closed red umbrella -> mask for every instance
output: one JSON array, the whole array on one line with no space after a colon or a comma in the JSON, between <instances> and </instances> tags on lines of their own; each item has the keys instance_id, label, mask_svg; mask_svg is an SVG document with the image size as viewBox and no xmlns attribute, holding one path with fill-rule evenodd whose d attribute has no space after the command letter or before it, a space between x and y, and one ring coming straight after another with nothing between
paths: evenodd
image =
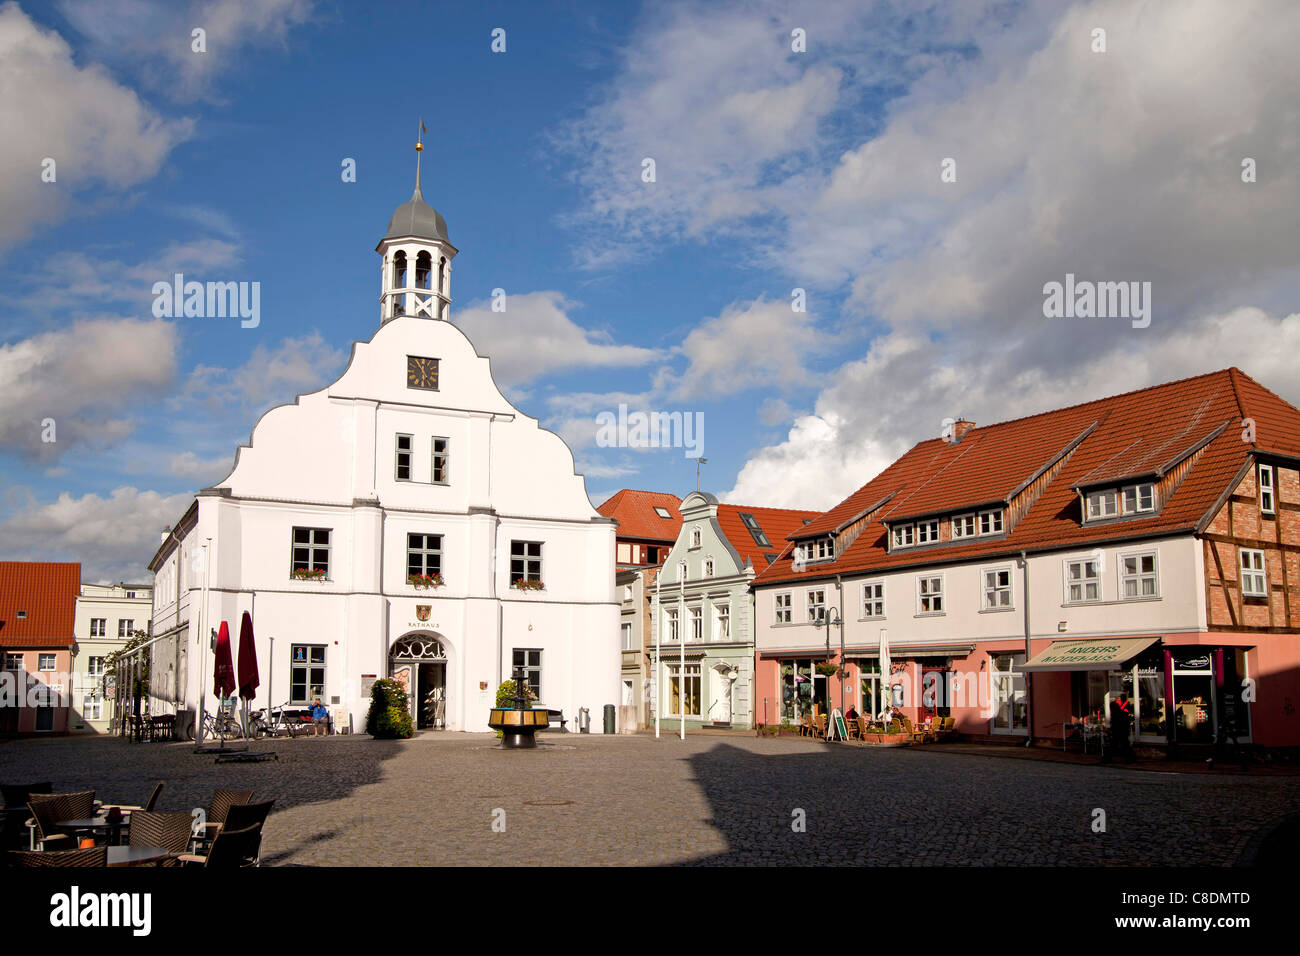
<instances>
[{"instance_id":1,"label":"closed red umbrella","mask_svg":"<svg viewBox=\"0 0 1300 956\"><path fill-rule=\"evenodd\" d=\"M221 699L231 696L236 687L234 669L231 650L229 629L227 621L222 621L219 630L215 651L214 692Z\"/></svg>"},{"instance_id":2,"label":"closed red umbrella","mask_svg":"<svg viewBox=\"0 0 1300 956\"><path fill-rule=\"evenodd\" d=\"M242 617L238 653L238 695L246 700L252 700L260 683L252 620L249 611L244 611Z\"/></svg>"}]
</instances>

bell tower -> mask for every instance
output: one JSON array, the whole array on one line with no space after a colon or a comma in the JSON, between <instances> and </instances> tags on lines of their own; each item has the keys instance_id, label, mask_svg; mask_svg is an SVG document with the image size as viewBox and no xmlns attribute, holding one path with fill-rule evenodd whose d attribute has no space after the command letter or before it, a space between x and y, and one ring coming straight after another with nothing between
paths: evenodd
<instances>
[{"instance_id":1,"label":"bell tower","mask_svg":"<svg viewBox=\"0 0 1300 956\"><path fill-rule=\"evenodd\" d=\"M448 320L451 261L458 251L449 241L446 224L442 216L425 202L421 192L420 161L424 146L422 139L426 127L420 122L420 136L416 142L417 163L414 193L409 201L398 207L391 218L387 232L375 249L381 255L381 325L402 315L438 320Z\"/></svg>"}]
</instances>

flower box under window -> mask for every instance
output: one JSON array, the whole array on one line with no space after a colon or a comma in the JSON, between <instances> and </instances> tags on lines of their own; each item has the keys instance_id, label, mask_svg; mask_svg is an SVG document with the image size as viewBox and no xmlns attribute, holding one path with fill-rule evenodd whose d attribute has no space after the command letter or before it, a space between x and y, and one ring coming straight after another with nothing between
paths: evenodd
<instances>
[{"instance_id":1,"label":"flower box under window","mask_svg":"<svg viewBox=\"0 0 1300 956\"><path fill-rule=\"evenodd\" d=\"M533 579L516 579L511 586L513 589L524 590L543 590L545 586L541 580Z\"/></svg>"},{"instance_id":2,"label":"flower box under window","mask_svg":"<svg viewBox=\"0 0 1300 956\"><path fill-rule=\"evenodd\" d=\"M292 570L291 577L296 580L325 581L327 572L323 569L315 569L297 568Z\"/></svg>"},{"instance_id":3,"label":"flower box under window","mask_svg":"<svg viewBox=\"0 0 1300 956\"><path fill-rule=\"evenodd\" d=\"M442 587L445 583L443 577L440 573L435 573L431 574L408 574L407 579L407 583L413 587L426 589Z\"/></svg>"}]
</instances>

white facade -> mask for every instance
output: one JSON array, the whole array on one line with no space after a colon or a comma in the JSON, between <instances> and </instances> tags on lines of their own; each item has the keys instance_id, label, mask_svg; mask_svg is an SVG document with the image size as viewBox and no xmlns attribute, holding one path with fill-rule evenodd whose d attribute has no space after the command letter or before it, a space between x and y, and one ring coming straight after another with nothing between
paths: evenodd
<instances>
[{"instance_id":1,"label":"white facade","mask_svg":"<svg viewBox=\"0 0 1300 956\"><path fill-rule=\"evenodd\" d=\"M69 728L70 732L103 733L110 729L113 702L104 695L101 682L106 658L121 648L135 631L149 631L152 608L152 585L117 584L103 585L83 584L76 602L74 628L76 641L72 658L72 698Z\"/></svg>"},{"instance_id":2,"label":"white facade","mask_svg":"<svg viewBox=\"0 0 1300 956\"><path fill-rule=\"evenodd\" d=\"M212 656L205 644L199 666L203 547L210 539L207 628L228 622L235 645L242 612L253 611L261 681L255 706L306 703L318 691L342 726L363 730L371 680L392 675L407 679L422 704L441 698L442 727L484 732L498 683L510 678L517 651L540 670L540 705L559 710L571 721L585 707L598 733L603 705L620 703L618 609L614 586L614 523L593 509L566 443L509 404L493 382L488 361L449 320L408 314L387 317L369 341L355 343L349 365L337 382L264 414L226 479L199 493L197 503L163 542L151 565L157 580L153 634L183 633L185 643L158 649L179 668L179 708L193 711L204 672L210 711ZM424 590L407 582L410 535L433 535L416 543L434 551L444 586ZM540 590L515 589L512 544L540 545ZM442 255L446 240L415 237L381 241L380 253L400 247L413 257L425 246ZM327 569L322 580L297 579L303 537L314 538L308 561ZM408 285L385 268L381 302ZM441 295L444 313L450 269L443 269ZM436 360L436 380L429 381L429 360ZM443 452L435 474L435 446ZM424 360L413 374L411 358Z\"/></svg>"}]
</instances>

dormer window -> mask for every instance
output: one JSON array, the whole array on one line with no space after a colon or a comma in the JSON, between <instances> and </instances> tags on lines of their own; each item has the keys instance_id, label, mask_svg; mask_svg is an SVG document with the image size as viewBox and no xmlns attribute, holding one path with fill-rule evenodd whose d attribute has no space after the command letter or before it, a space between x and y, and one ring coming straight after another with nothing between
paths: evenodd
<instances>
[{"instance_id":1,"label":"dormer window","mask_svg":"<svg viewBox=\"0 0 1300 956\"><path fill-rule=\"evenodd\" d=\"M1118 495L1114 489L1092 492L1087 495L1087 520L1098 520L1118 516Z\"/></svg>"},{"instance_id":2,"label":"dormer window","mask_svg":"<svg viewBox=\"0 0 1300 956\"><path fill-rule=\"evenodd\" d=\"M832 560L834 556L834 546L833 541L828 535L799 545L798 551L800 560L804 563L809 563Z\"/></svg>"},{"instance_id":3,"label":"dormer window","mask_svg":"<svg viewBox=\"0 0 1300 956\"><path fill-rule=\"evenodd\" d=\"M905 524L893 527L893 547L897 548L902 547L911 547L914 543L914 536L915 530L913 524Z\"/></svg>"},{"instance_id":4,"label":"dormer window","mask_svg":"<svg viewBox=\"0 0 1300 956\"><path fill-rule=\"evenodd\" d=\"M939 541L939 533L940 523L937 519L930 521L924 521L916 523L916 543L921 544L934 543Z\"/></svg>"},{"instance_id":5,"label":"dormer window","mask_svg":"<svg viewBox=\"0 0 1300 956\"><path fill-rule=\"evenodd\" d=\"M979 516L979 535L987 535L1001 533L1003 529L1003 517L1001 511L982 512Z\"/></svg>"},{"instance_id":6,"label":"dormer window","mask_svg":"<svg viewBox=\"0 0 1300 956\"><path fill-rule=\"evenodd\" d=\"M1154 510L1154 485L1150 483L1144 483L1123 488L1123 510L1125 514L1149 512Z\"/></svg>"},{"instance_id":7,"label":"dormer window","mask_svg":"<svg viewBox=\"0 0 1300 956\"><path fill-rule=\"evenodd\" d=\"M976 535L976 514L967 514L954 517L952 520L952 533L954 539L959 539L973 537Z\"/></svg>"}]
</instances>

